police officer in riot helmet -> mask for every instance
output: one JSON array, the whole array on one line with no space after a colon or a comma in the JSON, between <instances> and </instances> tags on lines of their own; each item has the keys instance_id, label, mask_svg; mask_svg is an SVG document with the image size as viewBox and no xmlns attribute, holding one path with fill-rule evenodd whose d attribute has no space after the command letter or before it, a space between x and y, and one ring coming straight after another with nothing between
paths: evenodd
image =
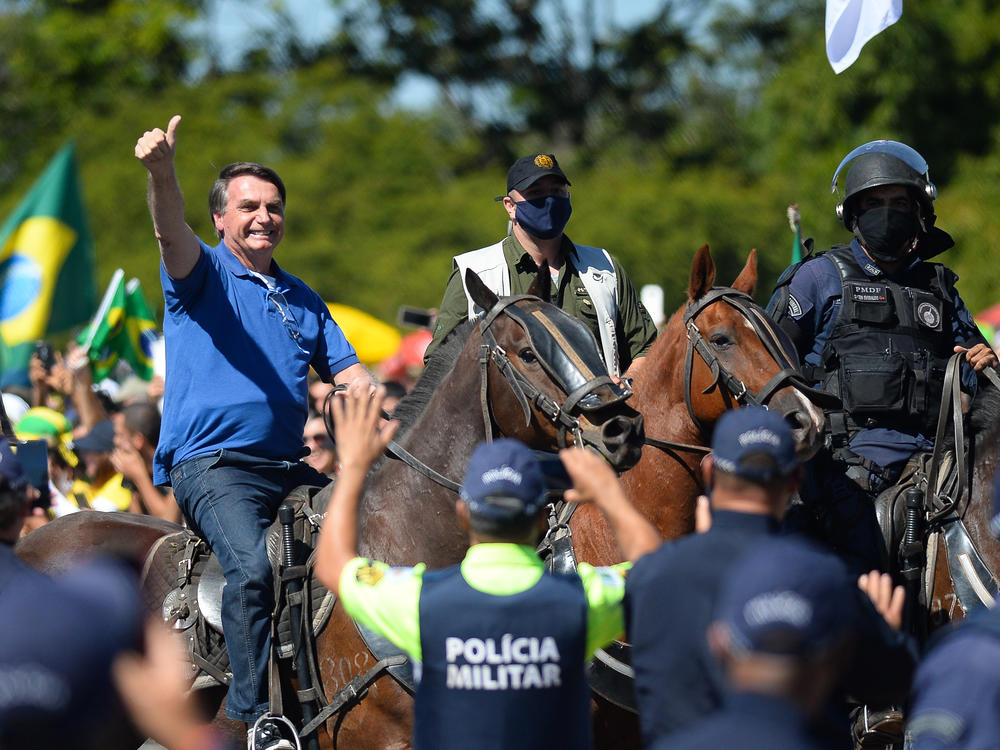
<instances>
[{"instance_id":1,"label":"police officer in riot helmet","mask_svg":"<svg viewBox=\"0 0 1000 750\"><path fill-rule=\"evenodd\" d=\"M964 352L961 381L963 391L972 396L977 390L977 372L998 362L955 288L958 276L943 265L929 260L953 246L952 237L935 226L934 200L937 196L925 159L911 147L895 141L881 140L863 144L846 155L834 174L830 191L839 192L838 179L847 166L837 217L854 236L849 245L837 245L784 271L767 309L796 345L805 374L842 401L843 408L828 411L828 447L815 459L802 494L807 510L799 517L822 521L823 535L863 572L887 563L871 500L899 480L911 458L932 451L947 363L953 353Z\"/></svg>"}]
</instances>

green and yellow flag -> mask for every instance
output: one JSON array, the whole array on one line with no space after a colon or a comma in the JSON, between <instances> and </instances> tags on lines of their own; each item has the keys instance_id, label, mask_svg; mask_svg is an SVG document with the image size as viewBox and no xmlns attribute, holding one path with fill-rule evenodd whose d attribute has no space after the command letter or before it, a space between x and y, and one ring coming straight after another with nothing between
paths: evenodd
<instances>
[{"instance_id":1,"label":"green and yellow flag","mask_svg":"<svg viewBox=\"0 0 1000 750\"><path fill-rule=\"evenodd\" d=\"M93 310L96 296L94 282L94 252L77 175L73 144L68 144L57 153L22 201L0 227L0 379L0 385L28 383L27 367L35 342L50 334L62 332L87 321Z\"/></svg>"},{"instance_id":2,"label":"green and yellow flag","mask_svg":"<svg viewBox=\"0 0 1000 750\"><path fill-rule=\"evenodd\" d=\"M791 255L791 264L801 263L802 259L801 224L801 216L797 204L791 204L787 210L787 215L790 227L794 233L794 237Z\"/></svg>"},{"instance_id":3,"label":"green and yellow flag","mask_svg":"<svg viewBox=\"0 0 1000 750\"><path fill-rule=\"evenodd\" d=\"M152 379L154 372L151 348L158 336L157 324L144 298L139 280L133 278L125 285L123 269L117 269L113 276L95 316L89 326L79 334L77 341L87 349L94 380L97 382L107 377L121 358L128 362L135 374L147 381Z\"/></svg>"}]
</instances>

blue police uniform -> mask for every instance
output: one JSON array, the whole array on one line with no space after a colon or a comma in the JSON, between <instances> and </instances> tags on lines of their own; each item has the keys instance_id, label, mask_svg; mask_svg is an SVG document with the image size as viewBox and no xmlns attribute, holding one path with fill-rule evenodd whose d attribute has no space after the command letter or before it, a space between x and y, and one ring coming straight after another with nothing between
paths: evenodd
<instances>
[{"instance_id":1,"label":"blue police uniform","mask_svg":"<svg viewBox=\"0 0 1000 750\"><path fill-rule=\"evenodd\" d=\"M652 750L704 750L708 748L721 748L736 745L742 750L822 750L825 746L821 738L812 732L801 710L786 700L758 694L740 692L727 694L723 709L686 730L661 739L648 747Z\"/></svg>"},{"instance_id":2,"label":"blue police uniform","mask_svg":"<svg viewBox=\"0 0 1000 750\"><path fill-rule=\"evenodd\" d=\"M752 549L778 537L778 523L769 516L716 511L710 531L674 541L637 560L626 581L626 626L634 651L635 686L644 746L690 725L721 707L724 693L722 676L706 645L705 632L712 619L719 591L735 560ZM893 631L859 590L855 593L860 617L856 635L855 654L843 677L844 693L875 706L903 701L907 693L916 661L915 645L910 637ZM832 703L819 723L825 737L847 741L846 711Z\"/></svg>"},{"instance_id":3,"label":"blue police uniform","mask_svg":"<svg viewBox=\"0 0 1000 750\"><path fill-rule=\"evenodd\" d=\"M626 580L626 629L633 647L636 696L644 744L682 728L718 708L721 702L722 682L718 669L707 648L705 632L711 620L719 589L732 562L752 547L776 535L779 526L771 516L723 511L714 513L712 527L707 533L682 538L666 544L636 561Z\"/></svg>"},{"instance_id":4,"label":"blue police uniform","mask_svg":"<svg viewBox=\"0 0 1000 750\"><path fill-rule=\"evenodd\" d=\"M829 343L839 325L853 323L862 335L898 327L906 311L917 329L922 329L928 338L927 346L937 358L950 356L953 345L971 346L984 340L954 286L957 277L941 265L917 259L900 274L890 277L869 259L856 239L851 242L848 255L859 277L850 282L843 280L830 253L821 254L785 271L767 310L781 322L796 344L802 364L816 371L815 381L822 383L824 368L830 361ZM869 415L876 426L859 425L850 436L850 450L884 468L905 461L916 452L934 449L926 430L913 429L918 425L878 424L894 420L879 419L878 408L874 406ZM936 418L936 403L940 403L940 374L932 372L928 374L938 385L938 394L927 393L920 404L911 405L925 417ZM977 385L975 373L966 364L962 372L963 388L974 395ZM905 288L904 299L898 299L886 289L891 285ZM869 355L881 355L883 347L872 340ZM853 315L845 312L845 299L856 307ZM940 367L937 362L927 362L932 371Z\"/></svg>"},{"instance_id":5,"label":"blue police uniform","mask_svg":"<svg viewBox=\"0 0 1000 750\"><path fill-rule=\"evenodd\" d=\"M578 576L543 575L534 586L512 595L494 596L470 586L458 566L423 575L419 614L422 667L415 705L415 749L438 750L491 747L547 750L551 747L589 749L589 689L584 672L588 603Z\"/></svg>"},{"instance_id":6,"label":"blue police uniform","mask_svg":"<svg viewBox=\"0 0 1000 750\"><path fill-rule=\"evenodd\" d=\"M912 750L985 750L997 747L1000 742L1000 609L994 608L980 614L950 631L933 646L917 669L907 727L912 743Z\"/></svg>"}]
</instances>

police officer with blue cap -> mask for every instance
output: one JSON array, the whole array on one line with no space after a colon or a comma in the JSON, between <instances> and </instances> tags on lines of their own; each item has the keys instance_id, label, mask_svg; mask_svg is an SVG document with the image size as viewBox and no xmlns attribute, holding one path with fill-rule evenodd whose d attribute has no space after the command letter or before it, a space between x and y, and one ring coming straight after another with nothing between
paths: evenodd
<instances>
[{"instance_id":1,"label":"police officer with blue cap","mask_svg":"<svg viewBox=\"0 0 1000 750\"><path fill-rule=\"evenodd\" d=\"M721 586L731 571L732 562L758 545L775 541L780 523L802 477L790 428L780 416L762 407L746 407L726 412L718 421L713 434L711 454L702 462L704 481L711 494L712 526L706 533L678 539L637 560L626 581L627 630L632 643L636 695L644 746L682 729L718 709L722 705L723 680L705 642L705 632L712 619ZM913 668L913 653L907 640L892 631L880 612L898 628L903 604L903 588L892 589L889 577L876 574L859 581L879 610L867 605L868 621L858 659L852 666L851 690L860 698L880 704L905 698Z\"/></svg>"},{"instance_id":2,"label":"police officer with blue cap","mask_svg":"<svg viewBox=\"0 0 1000 750\"><path fill-rule=\"evenodd\" d=\"M726 677L722 709L682 731L651 745L656 750L680 750L725 747L736 738L742 750L815 750L827 746L822 732L813 725L823 710L849 660L860 617L856 593L840 562L801 541L787 538L756 546L733 565L719 593L707 640Z\"/></svg>"},{"instance_id":3,"label":"police officer with blue cap","mask_svg":"<svg viewBox=\"0 0 1000 750\"><path fill-rule=\"evenodd\" d=\"M632 644L636 695L644 746L693 722L721 705L720 680L703 638L712 616L718 591L733 560L753 545L776 534L790 499L798 487L800 474L792 431L779 415L760 407L748 407L725 412L714 429L711 454L702 462L703 478L711 493L712 527L707 533L681 538L637 560L626 582L627 631Z\"/></svg>"},{"instance_id":4,"label":"police officer with blue cap","mask_svg":"<svg viewBox=\"0 0 1000 750\"><path fill-rule=\"evenodd\" d=\"M917 669L907 726L913 750L974 750L997 747L1000 737L1000 608L995 604L991 608L974 616L947 633L934 643ZM1000 475L996 477L994 488L994 514L991 524L992 535L1000 539Z\"/></svg>"},{"instance_id":5,"label":"police officer with blue cap","mask_svg":"<svg viewBox=\"0 0 1000 750\"><path fill-rule=\"evenodd\" d=\"M896 141L880 140L863 144L846 155L834 174L831 190L839 192L839 175L848 166L837 216L854 237L849 245L837 245L784 271L767 309L795 344L805 373L825 390L840 397L844 408L828 411L828 448L813 461L802 494L812 514L828 528L822 533L861 571L887 567L871 499L898 481L911 457L932 450L947 361L956 352L964 353L962 389L974 395L978 372L998 362L956 290L957 275L931 259L954 245L950 236L935 226L934 200L938 195L924 158L912 148Z\"/></svg>"},{"instance_id":6,"label":"police officer with blue cap","mask_svg":"<svg viewBox=\"0 0 1000 750\"><path fill-rule=\"evenodd\" d=\"M381 453L396 428L394 422L378 430L382 388L374 400L353 384L343 402L334 405L335 426L342 466L317 548L316 576L338 594L347 612L361 623L382 633L410 655L420 676L415 695L414 747L423 750L512 748L546 750L557 747L584 750L590 747L589 690L583 666L595 651L623 633L624 571L581 564L576 574L548 574L534 549L546 522L546 485L534 452L518 441L503 439L478 445L471 456L456 506L459 519L468 530L471 545L461 565L429 572L424 565L391 569L383 563L357 557L357 503L368 467ZM570 448L562 457L575 486L566 499L576 502L594 500L607 515L627 558L633 558L659 542L654 528L629 504L611 468L596 453Z\"/></svg>"}]
</instances>

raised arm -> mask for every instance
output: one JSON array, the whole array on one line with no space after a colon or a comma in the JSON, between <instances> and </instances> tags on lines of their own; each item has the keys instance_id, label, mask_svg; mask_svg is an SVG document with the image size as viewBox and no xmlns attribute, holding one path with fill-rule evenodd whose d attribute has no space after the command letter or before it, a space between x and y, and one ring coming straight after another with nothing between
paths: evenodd
<instances>
[{"instance_id":1,"label":"raised arm","mask_svg":"<svg viewBox=\"0 0 1000 750\"><path fill-rule=\"evenodd\" d=\"M166 132L158 128L145 132L136 143L135 155L146 168L149 174L148 203L164 266L168 274L175 279L185 278L195 266L200 254L200 246L195 234L185 221L184 212L184 201L175 170L176 132L181 120L180 114L171 117Z\"/></svg>"},{"instance_id":2,"label":"raised arm","mask_svg":"<svg viewBox=\"0 0 1000 750\"><path fill-rule=\"evenodd\" d=\"M568 502L595 504L606 517L622 553L626 560L633 562L642 556L656 549L661 544L661 537L653 525L635 507L628 498L617 476L605 460L589 449L575 447L561 450L559 455L573 482L573 488L565 492L564 499Z\"/></svg>"},{"instance_id":3,"label":"raised arm","mask_svg":"<svg viewBox=\"0 0 1000 750\"><path fill-rule=\"evenodd\" d=\"M385 389L379 386L373 399L369 394L369 384L358 377L350 386L344 397L331 399L329 407L333 412L336 442L341 465L317 546L316 574L321 583L334 592L338 592L342 570L357 554L357 510L367 473L372 464L382 453L397 429L398 422L390 422L382 428L378 428Z\"/></svg>"}]
</instances>

